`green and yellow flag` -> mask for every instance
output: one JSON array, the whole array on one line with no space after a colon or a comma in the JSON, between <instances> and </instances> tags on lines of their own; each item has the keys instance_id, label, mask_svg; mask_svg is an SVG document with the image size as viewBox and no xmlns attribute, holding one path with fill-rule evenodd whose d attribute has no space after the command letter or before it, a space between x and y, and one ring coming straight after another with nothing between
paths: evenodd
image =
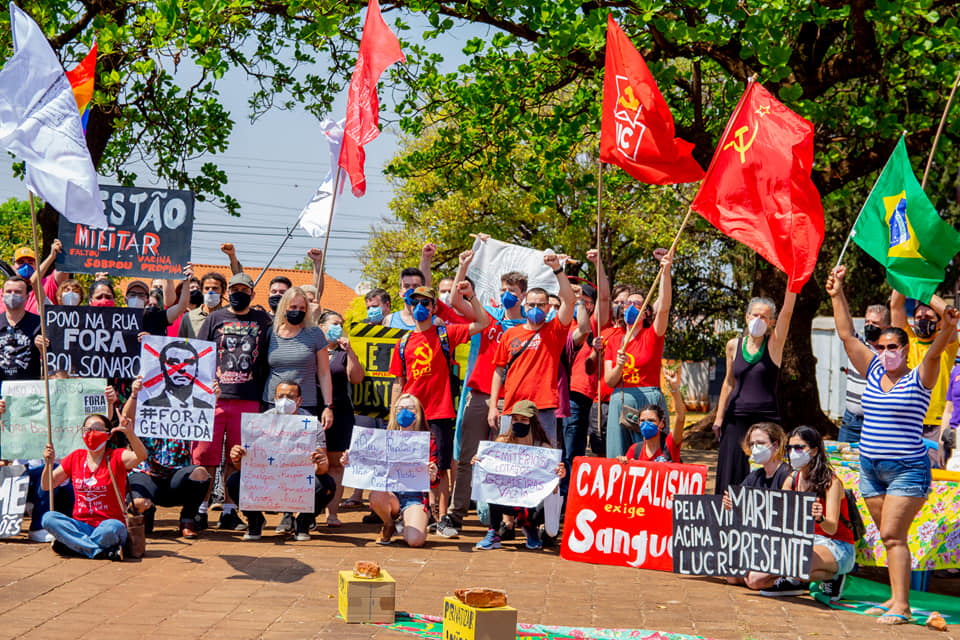
<instances>
[{"instance_id":1,"label":"green and yellow flag","mask_svg":"<svg viewBox=\"0 0 960 640\"><path fill-rule=\"evenodd\" d=\"M888 283L895 289L907 296L928 304L944 278L946 266L960 250L960 234L942 219L923 191L913 172L906 149L904 137L901 137L862 209L852 231L852 239L868 254L886 267Z\"/></svg>"}]
</instances>

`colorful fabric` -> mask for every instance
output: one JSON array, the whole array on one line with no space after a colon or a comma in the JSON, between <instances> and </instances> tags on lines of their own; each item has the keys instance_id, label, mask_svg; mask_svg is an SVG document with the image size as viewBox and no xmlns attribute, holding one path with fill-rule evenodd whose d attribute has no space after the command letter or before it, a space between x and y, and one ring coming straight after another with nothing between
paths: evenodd
<instances>
[{"instance_id":1,"label":"colorful fabric","mask_svg":"<svg viewBox=\"0 0 960 640\"><path fill-rule=\"evenodd\" d=\"M908 542L911 554L911 565L913 570L930 570L950 568L960 568L960 520L956 515L960 509L960 482L934 481L926 503L911 525L908 536ZM858 563L867 566L886 566L886 554L878 531L860 495L859 488L859 473L852 469L834 466L834 470L847 488L853 489L858 499L858 506L866 526L866 534L856 545Z\"/></svg>"},{"instance_id":2,"label":"colorful fabric","mask_svg":"<svg viewBox=\"0 0 960 640\"><path fill-rule=\"evenodd\" d=\"M139 464L136 470L155 477L165 478L170 477L178 470L183 467L192 464L191 457L191 441L176 439L164 439L142 438L142 441L148 452L147 458Z\"/></svg>"},{"instance_id":3,"label":"colorful fabric","mask_svg":"<svg viewBox=\"0 0 960 640\"><path fill-rule=\"evenodd\" d=\"M640 640L707 640L702 636L633 629L616 629L586 628L519 623L517 627L517 640L619 640L623 639ZM434 640L439 640L443 637L442 630L442 617L420 614L413 614L397 611L394 624L382 623L374 625Z\"/></svg>"},{"instance_id":4,"label":"colorful fabric","mask_svg":"<svg viewBox=\"0 0 960 640\"><path fill-rule=\"evenodd\" d=\"M86 57L74 68L66 72L66 76L71 86L81 117L81 122L84 133L86 133L88 121L94 93L95 75L97 52L97 46L95 42Z\"/></svg>"},{"instance_id":5,"label":"colorful fabric","mask_svg":"<svg viewBox=\"0 0 960 640\"><path fill-rule=\"evenodd\" d=\"M810 593L815 599L831 608L866 615L866 610L878 604L882 604L890 597L890 589L888 585L848 575L844 586L842 599L835 603L830 602L828 597L819 591L819 584ZM911 591L909 600L914 624L924 625L927 618L933 611L938 611L950 627L960 622L960 599L945 595L916 591Z\"/></svg>"}]
</instances>

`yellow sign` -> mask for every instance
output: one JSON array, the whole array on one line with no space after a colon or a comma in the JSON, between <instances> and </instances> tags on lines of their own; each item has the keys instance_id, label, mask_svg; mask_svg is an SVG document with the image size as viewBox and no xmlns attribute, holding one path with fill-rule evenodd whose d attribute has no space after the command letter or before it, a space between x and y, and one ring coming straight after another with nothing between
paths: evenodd
<instances>
[{"instance_id":1,"label":"yellow sign","mask_svg":"<svg viewBox=\"0 0 960 640\"><path fill-rule=\"evenodd\" d=\"M348 623L361 623L365 622L382 623L393 623L395 619L395 593L396 585L394 579L384 570L379 578L362 578L354 576L352 571L342 569L338 576L338 610L342 618Z\"/></svg>"},{"instance_id":2,"label":"yellow sign","mask_svg":"<svg viewBox=\"0 0 960 640\"><path fill-rule=\"evenodd\" d=\"M456 598L447 596L444 600L443 615L443 640L515 640L517 636L517 610L509 606L489 608L477 608L468 606Z\"/></svg>"}]
</instances>

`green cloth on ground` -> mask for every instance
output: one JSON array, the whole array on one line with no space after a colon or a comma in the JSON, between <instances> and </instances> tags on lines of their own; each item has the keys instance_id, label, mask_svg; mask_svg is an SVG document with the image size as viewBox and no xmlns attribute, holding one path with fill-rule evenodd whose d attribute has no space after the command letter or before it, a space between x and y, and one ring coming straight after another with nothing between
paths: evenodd
<instances>
[{"instance_id":1,"label":"green cloth on ground","mask_svg":"<svg viewBox=\"0 0 960 640\"><path fill-rule=\"evenodd\" d=\"M847 576L842 599L836 603L829 602L828 598L818 590L819 584L815 585L811 592L814 598L834 609L840 609L864 615L866 610L888 600L890 596L890 586L866 579ZM917 591L910 591L910 602L914 624L924 625L931 612L937 611L950 626L960 624L960 598Z\"/></svg>"}]
</instances>

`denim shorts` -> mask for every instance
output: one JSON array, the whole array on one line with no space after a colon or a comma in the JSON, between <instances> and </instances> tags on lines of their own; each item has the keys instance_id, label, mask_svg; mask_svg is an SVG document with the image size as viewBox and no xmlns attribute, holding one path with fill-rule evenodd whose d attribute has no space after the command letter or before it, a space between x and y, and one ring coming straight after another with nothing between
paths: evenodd
<instances>
[{"instance_id":1,"label":"denim shorts","mask_svg":"<svg viewBox=\"0 0 960 640\"><path fill-rule=\"evenodd\" d=\"M837 575L849 574L853 569L855 562L855 548L853 544L816 534L814 540L814 546L821 546L827 548L833 556L837 564L838 568Z\"/></svg>"},{"instance_id":2,"label":"denim shorts","mask_svg":"<svg viewBox=\"0 0 960 640\"><path fill-rule=\"evenodd\" d=\"M418 505L425 508L425 493L419 492L395 492L394 495L398 498L401 514L406 508Z\"/></svg>"},{"instance_id":3,"label":"denim shorts","mask_svg":"<svg viewBox=\"0 0 960 640\"><path fill-rule=\"evenodd\" d=\"M926 497L929 492L932 481L930 459L926 456L907 459L890 459L872 460L861 455L860 460L861 469L859 487L864 498L886 495L909 497Z\"/></svg>"}]
</instances>

